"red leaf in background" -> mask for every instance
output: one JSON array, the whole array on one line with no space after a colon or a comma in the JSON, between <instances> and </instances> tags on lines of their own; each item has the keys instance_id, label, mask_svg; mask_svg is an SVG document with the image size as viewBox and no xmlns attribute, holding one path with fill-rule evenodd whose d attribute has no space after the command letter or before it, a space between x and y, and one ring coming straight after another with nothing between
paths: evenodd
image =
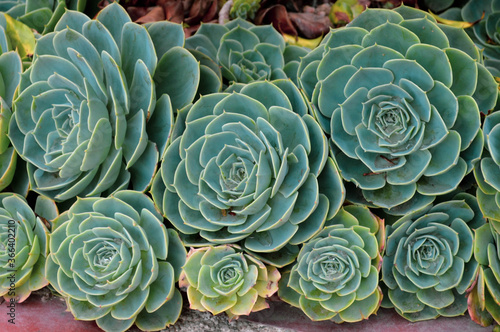
<instances>
[{"instance_id":1,"label":"red leaf in background","mask_svg":"<svg viewBox=\"0 0 500 332\"><path fill-rule=\"evenodd\" d=\"M158 0L157 4L159 5L157 6L162 6L165 12L165 19L172 22L177 23L182 23L184 20L184 9L183 5L182 0Z\"/></svg>"},{"instance_id":2,"label":"red leaf in background","mask_svg":"<svg viewBox=\"0 0 500 332\"><path fill-rule=\"evenodd\" d=\"M301 34L308 39L312 39L328 33L332 24L328 16L324 16L313 13L287 13L296 28L300 30Z\"/></svg>"},{"instance_id":3,"label":"red leaf in background","mask_svg":"<svg viewBox=\"0 0 500 332\"><path fill-rule=\"evenodd\" d=\"M260 9L257 13L255 19L255 24L260 25L268 24L272 24L278 31L294 36L298 35L297 31L289 17L287 10L284 5L274 5L268 8Z\"/></svg>"},{"instance_id":4,"label":"red leaf in background","mask_svg":"<svg viewBox=\"0 0 500 332\"><path fill-rule=\"evenodd\" d=\"M213 20L217 16L218 8L218 1L216 0L209 1L203 0L195 0L190 8L189 13L189 17L185 18L185 23L190 24L188 25L198 24L201 22L207 22Z\"/></svg>"},{"instance_id":5,"label":"red leaf in background","mask_svg":"<svg viewBox=\"0 0 500 332\"><path fill-rule=\"evenodd\" d=\"M142 15L137 20L136 18L135 22L141 24L150 22L154 22L158 21L165 20L165 13L162 7L158 6L154 6L156 7L143 8L145 7L131 7L127 8L128 13L133 17L132 11L137 10L137 13L142 12L146 9L147 13Z\"/></svg>"}]
</instances>

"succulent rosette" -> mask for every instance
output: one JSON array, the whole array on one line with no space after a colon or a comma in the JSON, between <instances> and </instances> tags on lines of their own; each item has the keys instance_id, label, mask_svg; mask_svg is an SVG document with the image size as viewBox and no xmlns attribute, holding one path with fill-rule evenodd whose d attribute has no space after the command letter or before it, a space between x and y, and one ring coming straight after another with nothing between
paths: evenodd
<instances>
[{"instance_id":1,"label":"succulent rosette","mask_svg":"<svg viewBox=\"0 0 500 332\"><path fill-rule=\"evenodd\" d=\"M22 196L12 193L0 193L0 295L7 299L12 298L19 304L28 298L31 292L42 288L48 284L45 274L46 260L49 252L48 239L48 231L43 221L33 211ZM57 214L56 205L52 205L53 211Z\"/></svg>"},{"instance_id":2,"label":"succulent rosette","mask_svg":"<svg viewBox=\"0 0 500 332\"><path fill-rule=\"evenodd\" d=\"M278 294L282 300L300 309L313 321L332 320L338 323L347 322L356 322L367 318L378 311L382 297L382 292L379 286L379 273L381 262L381 254L384 244L384 222L369 211L367 207L359 205L351 205L343 207L321 232L305 243L300 252L296 263L289 272L285 272L279 284L279 290Z\"/></svg>"},{"instance_id":3,"label":"succulent rosette","mask_svg":"<svg viewBox=\"0 0 500 332\"><path fill-rule=\"evenodd\" d=\"M241 251L240 247L233 245L213 246L191 250L183 267L179 283L180 287L186 289L191 309L210 312L214 315L224 312L232 319L268 308L266 299L278 291L278 281L281 276L276 267L264 265L261 261L254 257Z\"/></svg>"},{"instance_id":4,"label":"succulent rosette","mask_svg":"<svg viewBox=\"0 0 500 332\"><path fill-rule=\"evenodd\" d=\"M483 225L485 221L474 196L462 192L451 200L440 203L412 215L405 216L387 228L386 250L382 267L382 278L387 288L387 296L382 304L385 307L394 307L399 314L410 321L418 321L436 318L440 316L452 317L462 315L467 309L466 291L474 282L478 268L478 262L473 258L474 238L473 231Z\"/></svg>"},{"instance_id":5,"label":"succulent rosette","mask_svg":"<svg viewBox=\"0 0 500 332\"><path fill-rule=\"evenodd\" d=\"M260 0L234 0L229 14L230 14L231 18L235 19L236 18L240 18L246 20L248 19L253 20L257 11L259 10L260 6Z\"/></svg>"},{"instance_id":6,"label":"succulent rosette","mask_svg":"<svg viewBox=\"0 0 500 332\"><path fill-rule=\"evenodd\" d=\"M21 23L12 19L10 16L0 13L0 166L0 191L6 188L14 179L18 162L17 154L7 135L10 120L12 116L12 103L15 96L17 87L20 82L23 69L23 62L27 60L26 55L34 50L35 37L28 27ZM19 189L27 185L27 176L15 175L14 188ZM22 194L25 190L13 190ZM23 168L24 165L19 165L19 170Z\"/></svg>"},{"instance_id":7,"label":"succulent rosette","mask_svg":"<svg viewBox=\"0 0 500 332\"><path fill-rule=\"evenodd\" d=\"M472 319L479 324L486 326L490 325L495 322L500 325L500 227L496 227L491 222L482 226L476 230L475 235L474 257L479 264L479 271L476 282L468 297L469 313Z\"/></svg>"},{"instance_id":8,"label":"succulent rosette","mask_svg":"<svg viewBox=\"0 0 500 332\"><path fill-rule=\"evenodd\" d=\"M287 78L283 68L285 64L283 54L285 47L285 42L281 34L270 25L258 26L239 18L222 25L207 23L201 25L196 34L186 39L186 48L201 52L209 57L221 67L222 75L228 82L247 83L258 80L270 80Z\"/></svg>"},{"instance_id":9,"label":"succulent rosette","mask_svg":"<svg viewBox=\"0 0 500 332\"><path fill-rule=\"evenodd\" d=\"M61 202L76 197L107 195L120 189L131 189L143 191L149 187L159 159L167 146L173 122L173 112L191 102L194 97L199 77L199 65L189 52L174 43L184 38L181 26L162 22L148 26L149 31L144 27L132 22L124 9L115 2L102 10L93 21L80 12L67 10L55 27L55 31L44 36L37 41L33 64L23 75L19 88L19 95L14 102L14 110L9 129L9 137L19 154L28 164L28 172L32 190ZM182 72L176 68L183 67Z\"/></svg>"},{"instance_id":10,"label":"succulent rosette","mask_svg":"<svg viewBox=\"0 0 500 332\"><path fill-rule=\"evenodd\" d=\"M328 154L327 140L320 127L306 111L306 105L295 85L289 80L279 80L274 82L252 82L233 94L217 93L201 97L190 109L185 120L185 130L169 145L160 169L152 185L152 196L160 211L180 232L185 245L198 247L213 244L226 244L240 242L243 249L252 252L265 262L278 266L283 266L292 262L298 250L296 246L305 241L321 230L326 221L332 218L344 201L344 188L338 172Z\"/></svg>"},{"instance_id":11,"label":"succulent rosette","mask_svg":"<svg viewBox=\"0 0 500 332\"><path fill-rule=\"evenodd\" d=\"M500 140L500 112L497 111L492 113L485 118L483 127L485 142L485 150L480 162L475 165L474 174L478 185L477 196L478 202L485 217L488 218L489 222L494 225L496 229L500 229Z\"/></svg>"},{"instance_id":12,"label":"succulent rosette","mask_svg":"<svg viewBox=\"0 0 500 332\"><path fill-rule=\"evenodd\" d=\"M0 191L6 188L12 182L16 170L17 160L17 154L7 135L10 120L12 116L11 106L13 97L16 89L21 79L22 65L21 59L18 53L11 51L0 55L0 84L2 88L0 91L0 174Z\"/></svg>"},{"instance_id":13,"label":"succulent rosette","mask_svg":"<svg viewBox=\"0 0 500 332\"><path fill-rule=\"evenodd\" d=\"M76 10L82 12L85 8L87 0L47 0L43 1L37 0L9 0L0 2L0 11L4 12L42 34L52 32L59 19L61 18L67 9Z\"/></svg>"},{"instance_id":14,"label":"succulent rosette","mask_svg":"<svg viewBox=\"0 0 500 332\"><path fill-rule=\"evenodd\" d=\"M186 258L186 251L176 232L165 227L161 215L157 212L151 199L141 192L124 190L105 198L98 197L78 199L69 209L54 220L54 228L50 237L50 253L47 259L45 274L50 283L65 299L71 313L79 320L96 320L99 327L106 331L125 331L135 323L142 330L159 330L176 322L180 314L182 305L182 296L175 286Z\"/></svg>"},{"instance_id":15,"label":"succulent rosette","mask_svg":"<svg viewBox=\"0 0 500 332\"><path fill-rule=\"evenodd\" d=\"M298 72L300 85L310 99L313 113L325 132L330 135L332 153L343 178L349 182L347 200L387 209L392 214L402 215L430 204L436 197L453 191L480 157L483 147L483 137L480 127L480 112L486 113L493 108L497 99L497 84L486 68L481 64L478 50L463 29L438 24L430 15L416 9L402 6L395 10L367 9L346 27L333 30L327 35L320 46L303 58Z\"/></svg>"}]
</instances>

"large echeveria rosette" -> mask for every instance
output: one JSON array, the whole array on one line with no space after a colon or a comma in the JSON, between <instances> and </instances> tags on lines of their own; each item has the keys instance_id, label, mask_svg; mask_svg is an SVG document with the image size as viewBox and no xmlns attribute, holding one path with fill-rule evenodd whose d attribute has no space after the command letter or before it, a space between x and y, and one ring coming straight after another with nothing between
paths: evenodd
<instances>
[{"instance_id":1,"label":"large echeveria rosette","mask_svg":"<svg viewBox=\"0 0 500 332\"><path fill-rule=\"evenodd\" d=\"M180 315L182 304L182 296L175 286L186 258L186 251L176 232L165 227L161 215L157 212L151 199L144 194L136 191L120 191L106 198L87 198L79 199L64 213L54 220L54 228L50 237L50 254L47 259L45 274L50 283L65 299L71 313L79 320L96 320L99 327L107 331L125 331L135 323L142 330L160 330L175 322Z\"/></svg>"},{"instance_id":2,"label":"large echeveria rosette","mask_svg":"<svg viewBox=\"0 0 500 332\"><path fill-rule=\"evenodd\" d=\"M168 143L173 121L173 112L191 102L194 96L199 77L199 68L195 59L185 50L175 45L167 50L156 35L162 32L171 37L165 44L172 46L171 40L177 40L176 32L182 33L182 29L161 30L162 23L150 25L151 34L143 27L131 22L125 10L115 3L102 10L94 21L78 11L66 11L55 31L39 39L36 46L33 64L23 75L19 89L20 93L14 103L14 115L10 121L9 137L22 158L27 161L32 190L60 201L68 200L76 197L107 195L119 189L131 189L144 191L150 184L158 162Z\"/></svg>"},{"instance_id":3,"label":"large echeveria rosette","mask_svg":"<svg viewBox=\"0 0 500 332\"><path fill-rule=\"evenodd\" d=\"M349 200L387 209L389 213L401 215L430 204L436 196L453 191L479 158L483 148L483 138L480 126L480 112L487 113L495 104L497 96L497 85L491 75L479 61L479 52L465 32L460 29L437 24L434 19L422 11L402 6L395 10L368 9L346 27L331 31L320 46L303 58L299 71L300 84L310 98L314 115L326 133L330 134L332 153L343 178L349 182L348 193Z\"/></svg>"},{"instance_id":4,"label":"large echeveria rosette","mask_svg":"<svg viewBox=\"0 0 500 332\"><path fill-rule=\"evenodd\" d=\"M478 262L473 258L474 238L473 231L483 225L485 221L474 196L462 192L451 200L440 203L412 215L405 216L392 225L387 227L386 251L383 259L382 276L387 292L382 305L386 307L394 307L399 314L410 321L418 321L436 318L440 316L450 317L463 315L467 308L466 292L472 285L478 272Z\"/></svg>"},{"instance_id":5,"label":"large echeveria rosette","mask_svg":"<svg viewBox=\"0 0 500 332\"><path fill-rule=\"evenodd\" d=\"M208 23L202 24L196 34L186 39L186 48L205 54L221 67L222 75L228 82L247 83L258 80L267 80L282 79L287 77L283 69L285 65L283 54L285 47L285 42L281 34L270 25L258 26L239 18L222 25Z\"/></svg>"},{"instance_id":6,"label":"large echeveria rosette","mask_svg":"<svg viewBox=\"0 0 500 332\"><path fill-rule=\"evenodd\" d=\"M500 229L491 223L487 223L475 231L475 236L474 257L479 264L479 271L476 282L468 297L468 305L469 313L472 319L479 324L486 326L490 325L495 322L500 325Z\"/></svg>"},{"instance_id":7,"label":"large echeveria rosette","mask_svg":"<svg viewBox=\"0 0 500 332\"><path fill-rule=\"evenodd\" d=\"M241 251L240 247L233 245L224 245L215 247L205 247L197 249L192 249L189 253L180 278L179 284L181 288L186 289L191 309L202 311L208 311L215 315L224 312L232 319L268 308L266 299L278 291L278 281L281 275L276 267L264 265L261 261Z\"/></svg>"},{"instance_id":8,"label":"large echeveria rosette","mask_svg":"<svg viewBox=\"0 0 500 332\"><path fill-rule=\"evenodd\" d=\"M48 236L48 231L43 221L33 211L22 196L12 193L0 193L0 295L7 299L12 298L19 304L28 298L31 292L42 288L48 284L45 274L46 259L49 253ZM54 203L52 210L56 211Z\"/></svg>"},{"instance_id":9,"label":"large echeveria rosette","mask_svg":"<svg viewBox=\"0 0 500 332\"><path fill-rule=\"evenodd\" d=\"M242 88L240 92L231 94L221 93L204 96L194 104L187 114L184 132L173 141L168 148L152 187L152 196L159 209L180 232L186 246L198 246L241 242L243 249L253 253L265 261L281 267L291 262L298 251L296 247L321 230L326 220L331 219L344 201L344 188L338 172L328 154L327 140L319 126L310 115L306 115L306 107L299 91L290 80L280 80L273 82L253 82Z\"/></svg>"},{"instance_id":10,"label":"large echeveria rosette","mask_svg":"<svg viewBox=\"0 0 500 332\"><path fill-rule=\"evenodd\" d=\"M367 207L359 205L349 205L340 210L337 214L320 233L304 244L300 252L296 263L289 272L285 272L279 284L278 294L282 300L302 310L311 319L316 321L333 319L336 323L347 322L356 322L367 318L371 315L376 313L382 299L382 292L379 286L379 274L382 258L381 253L384 247L385 231L383 220L372 214Z\"/></svg>"}]
</instances>

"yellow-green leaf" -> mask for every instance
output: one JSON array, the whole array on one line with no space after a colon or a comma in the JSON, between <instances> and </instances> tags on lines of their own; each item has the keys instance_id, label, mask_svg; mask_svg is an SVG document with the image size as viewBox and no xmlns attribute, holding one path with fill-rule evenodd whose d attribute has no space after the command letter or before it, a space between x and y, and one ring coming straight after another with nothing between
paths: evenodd
<instances>
[{"instance_id":1,"label":"yellow-green leaf","mask_svg":"<svg viewBox=\"0 0 500 332\"><path fill-rule=\"evenodd\" d=\"M449 26L466 29L471 27L484 18L485 14L484 11L480 19L474 22L469 22L459 21L444 19L433 13L429 10L430 15L434 17L437 21L438 22Z\"/></svg>"},{"instance_id":2,"label":"yellow-green leaf","mask_svg":"<svg viewBox=\"0 0 500 332\"><path fill-rule=\"evenodd\" d=\"M30 28L26 25L21 22L16 20L7 14L4 13L7 24L6 33L10 40L12 48L17 50L21 57L24 58L33 54L35 46L35 38L34 34Z\"/></svg>"}]
</instances>

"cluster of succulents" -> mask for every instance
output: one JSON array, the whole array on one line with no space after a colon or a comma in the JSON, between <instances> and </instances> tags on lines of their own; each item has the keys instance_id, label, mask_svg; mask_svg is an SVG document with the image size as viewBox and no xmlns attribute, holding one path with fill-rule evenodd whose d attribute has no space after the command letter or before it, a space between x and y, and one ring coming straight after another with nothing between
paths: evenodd
<instances>
[{"instance_id":1,"label":"cluster of succulents","mask_svg":"<svg viewBox=\"0 0 500 332\"><path fill-rule=\"evenodd\" d=\"M365 9L344 27L332 29L314 49L287 44L281 33L270 25L257 26L241 18L258 10L258 1L234 1L235 19L223 25L204 22L194 35L186 39L182 25L164 21L138 25L118 3L111 3L92 18L85 13L92 1L0 1L0 297L20 303L46 284L63 298L76 320L95 320L103 331L125 331L135 324L141 330L161 330L176 322L182 312L182 291L186 292L191 309L234 318L269 308L268 298L277 297L303 311L311 320L330 320L337 323L361 321L387 306L411 321L463 315L467 311L479 325L500 324L500 111L497 60L499 1L468 2L463 8L450 8L439 17L404 5L395 9ZM477 23L465 29L444 23L452 19ZM428 1L428 6L449 7L453 2Z\"/></svg>"}]
</instances>

